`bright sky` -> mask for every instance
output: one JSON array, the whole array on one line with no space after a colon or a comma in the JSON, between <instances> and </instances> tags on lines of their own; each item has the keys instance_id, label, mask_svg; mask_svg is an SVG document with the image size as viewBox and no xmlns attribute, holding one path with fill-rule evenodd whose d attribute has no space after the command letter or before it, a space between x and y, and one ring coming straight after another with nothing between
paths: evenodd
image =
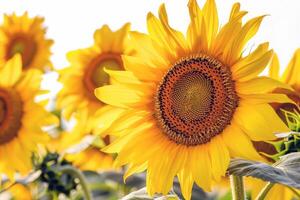
<instances>
[{"instance_id":1,"label":"bright sky","mask_svg":"<svg viewBox=\"0 0 300 200\"><path fill-rule=\"evenodd\" d=\"M45 24L48 28L48 36L56 41L52 49L53 53L53 61L56 67L60 68L66 66L67 62L65 58L65 53L71 50L89 46L92 42L93 31L104 24L108 24L114 29L119 28L124 22L131 22L134 30L146 31L146 26L145 22L147 12L151 11L156 14L158 8L161 3L166 3L166 5L171 24L181 30L185 32L188 22L188 11L186 7L187 0L109 0L46 0L0 0L0 14L13 12L22 13L27 10L31 16L38 15L44 16L46 20ZM265 19L255 41L254 45L261 41L270 41L272 46L278 53L282 64L285 66L295 49L300 46L300 26L299 22L300 16L300 0L290 0L286 1L280 0L241 0L242 9L249 10L249 16L254 16L264 14L271 15ZM222 24L226 21L232 4L237 1L231 0L216 0ZM203 4L205 0L198 0L199 4Z\"/></svg>"},{"instance_id":2,"label":"bright sky","mask_svg":"<svg viewBox=\"0 0 300 200\"><path fill-rule=\"evenodd\" d=\"M48 37L54 39L55 43L52 49L53 54L52 60L56 68L61 68L68 65L65 56L66 52L91 45L93 41L93 32L104 24L108 24L113 29L117 29L127 22L132 22L132 29L142 31L146 31L146 14L150 11L156 14L160 4L165 2L169 16L171 25L185 32L189 20L187 6L187 0L105 0L24 0L0 0L0 14L16 12L20 14L27 10L31 16L38 15L46 17L45 24L48 28ZM242 9L249 11L249 17L265 14L269 15L264 21L257 35L248 46L250 48L261 42L270 41L271 45L279 55L282 66L286 66L295 49L300 47L300 26L299 22L300 16L300 0L290 0L286 1L280 0L241 0ZM220 16L221 23L224 24L228 18L231 7L235 0L216 0ZM198 0L199 5L203 5L205 0Z\"/></svg>"}]
</instances>

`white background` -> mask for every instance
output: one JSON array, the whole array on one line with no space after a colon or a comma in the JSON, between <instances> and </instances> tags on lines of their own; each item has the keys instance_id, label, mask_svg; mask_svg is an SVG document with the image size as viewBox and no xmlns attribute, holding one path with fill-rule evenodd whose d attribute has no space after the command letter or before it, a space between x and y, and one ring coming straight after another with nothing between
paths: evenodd
<instances>
[{"instance_id":1,"label":"white background","mask_svg":"<svg viewBox=\"0 0 300 200\"><path fill-rule=\"evenodd\" d=\"M93 41L93 32L104 24L108 24L113 29L117 29L126 22L131 22L132 29L146 32L146 14L150 11L156 14L160 3L166 3L171 25L184 32L189 21L187 5L187 0L79 0L4 0L0 0L0 14L16 12L17 14L21 14L25 11L29 12L30 16L38 15L46 17L45 24L48 28L48 37L54 39L55 43L52 49L53 54L52 60L56 68L61 68L68 65L65 56L66 52L91 45ZM257 35L248 46L250 48L259 43L265 41L270 41L271 45L279 55L282 67L286 66L295 49L300 47L300 0L241 0L242 9L249 11L248 17L252 17L264 14L268 14L263 23ZM216 0L218 8L221 24L225 23L228 17L232 4L237 1L231 0ZM199 5L203 5L205 0L198 0Z\"/></svg>"}]
</instances>

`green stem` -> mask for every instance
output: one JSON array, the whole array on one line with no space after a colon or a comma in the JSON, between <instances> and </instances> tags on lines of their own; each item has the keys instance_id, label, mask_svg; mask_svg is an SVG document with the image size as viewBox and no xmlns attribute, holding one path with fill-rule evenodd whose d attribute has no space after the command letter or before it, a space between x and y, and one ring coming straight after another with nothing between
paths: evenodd
<instances>
[{"instance_id":1,"label":"green stem","mask_svg":"<svg viewBox=\"0 0 300 200\"><path fill-rule=\"evenodd\" d=\"M84 195L86 200L92 200L92 197L90 191L88 187L88 185L84 176L79 170L70 165L67 165L59 167L59 170L60 172L69 174L79 179L80 183L81 187L82 185L82 189L84 193Z\"/></svg>"},{"instance_id":2,"label":"green stem","mask_svg":"<svg viewBox=\"0 0 300 200\"><path fill-rule=\"evenodd\" d=\"M264 200L268 193L272 188L275 184L275 183L268 182L265 186L260 192L256 198L256 200Z\"/></svg>"},{"instance_id":3,"label":"green stem","mask_svg":"<svg viewBox=\"0 0 300 200\"><path fill-rule=\"evenodd\" d=\"M235 200L245 200L245 193L244 188L243 177L239 176L231 175L230 178L232 194L232 199Z\"/></svg>"}]
</instances>

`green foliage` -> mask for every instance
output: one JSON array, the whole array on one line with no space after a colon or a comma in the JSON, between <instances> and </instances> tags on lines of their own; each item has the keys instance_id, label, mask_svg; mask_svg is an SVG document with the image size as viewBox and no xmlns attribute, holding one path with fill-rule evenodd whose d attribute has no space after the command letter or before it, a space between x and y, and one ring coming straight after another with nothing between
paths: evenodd
<instances>
[{"instance_id":1,"label":"green foliage","mask_svg":"<svg viewBox=\"0 0 300 200\"><path fill-rule=\"evenodd\" d=\"M300 189L300 152L295 153L291 153L287 155L281 157L277 162L272 165L265 164L260 162L241 159L232 159L228 170L229 174L233 174L239 176L250 176L256 178L262 179L262 180L274 183L278 183L299 189Z\"/></svg>"},{"instance_id":2,"label":"green foliage","mask_svg":"<svg viewBox=\"0 0 300 200\"><path fill-rule=\"evenodd\" d=\"M48 153L44 158L41 163L36 166L37 170L41 170L41 174L39 178L39 182L40 181L48 184L47 188L49 192L53 192L58 194L62 193L68 196L70 195L71 191L75 189L77 185L75 181L75 178L69 174L63 174L56 170L61 166L70 165L71 163L63 159L61 161L59 158L59 154L55 153Z\"/></svg>"}]
</instances>

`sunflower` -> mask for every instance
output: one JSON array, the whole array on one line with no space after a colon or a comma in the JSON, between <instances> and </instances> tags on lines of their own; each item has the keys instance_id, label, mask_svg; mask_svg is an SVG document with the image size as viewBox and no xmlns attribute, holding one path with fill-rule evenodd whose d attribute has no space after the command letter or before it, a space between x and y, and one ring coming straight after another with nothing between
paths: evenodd
<instances>
[{"instance_id":1,"label":"sunflower","mask_svg":"<svg viewBox=\"0 0 300 200\"><path fill-rule=\"evenodd\" d=\"M118 153L116 160L117 165L129 165L125 178L134 173L142 172L147 169L147 190L150 195L157 193L167 194L172 186L174 176L178 176L182 192L186 199L191 199L191 190L194 182L206 190L210 190L212 182L218 182L225 173L231 157L237 156L252 159L261 159L250 141L270 140L275 139L275 132L288 130L269 104L271 102L292 102L285 94L275 94L271 93L276 87L290 89L287 85L266 77L258 76L266 66L273 55L273 51L268 49L268 43L261 44L251 54L243 55L245 45L257 32L264 16L254 18L243 24L242 19L246 12L240 10L240 4L234 4L230 15L229 22L219 29L217 9L214 0L207 0L202 10L197 4L196 0L191 0L188 5L191 21L187 31L187 37L170 26L164 4L159 8L159 19L150 12L147 17L148 34L130 32L130 38L137 55L122 57L126 71L119 71L107 70L114 82L110 85L97 88L94 93L101 101L118 109L126 109L111 125L106 132L112 135L118 135L117 139L104 150L110 153ZM272 121L272 126L267 125Z\"/></svg>"},{"instance_id":2,"label":"sunflower","mask_svg":"<svg viewBox=\"0 0 300 200\"><path fill-rule=\"evenodd\" d=\"M269 72L269 76L274 79L278 80L291 86L294 90L293 92L282 90L277 92L282 92L287 94L296 104L284 103L286 104L272 104L275 109L277 113L281 118L282 120L287 121L285 120L286 118L284 112L281 112L284 110L292 112L296 111L300 111L299 107L300 105L300 79L298 75L300 72L300 49L297 49L294 54L289 63L283 74L280 77L280 66L278 57L275 53L270 65Z\"/></svg>"},{"instance_id":3,"label":"sunflower","mask_svg":"<svg viewBox=\"0 0 300 200\"><path fill-rule=\"evenodd\" d=\"M292 200L295 195L294 194L289 188L280 184L277 184L273 186L265 198L265 200ZM246 182L249 184L251 191L251 199L256 199L257 196L265 186L266 184L267 183L263 181L258 179L252 178L246 178Z\"/></svg>"},{"instance_id":4,"label":"sunflower","mask_svg":"<svg viewBox=\"0 0 300 200\"><path fill-rule=\"evenodd\" d=\"M63 132L57 137L52 139L50 143L47 144L47 149L53 152L58 152L65 155L65 159L71 162L75 166L82 170L91 170L95 171L112 170L114 169L113 164L113 156L101 151L100 148L106 146L110 143L111 137L107 136L99 137L95 138L93 133L87 131L85 127L88 122L88 118L82 117L81 119L80 115L76 115L77 119L77 123L71 131L67 131Z\"/></svg>"},{"instance_id":5,"label":"sunflower","mask_svg":"<svg viewBox=\"0 0 300 200\"><path fill-rule=\"evenodd\" d=\"M298 75L300 72L300 49L297 49L294 54L289 63L282 76L280 76L279 69L280 71L280 66L278 57L275 53L270 66L269 75L271 78L279 80L289 85L300 95L300 79Z\"/></svg>"},{"instance_id":6,"label":"sunflower","mask_svg":"<svg viewBox=\"0 0 300 200\"><path fill-rule=\"evenodd\" d=\"M20 55L16 55L3 66L0 69L0 153L1 157L0 162L0 172L7 174L12 180L14 172L19 172L23 174L27 173L31 168L31 153L36 150L37 144L45 142L48 140L48 136L42 129L42 127L57 124L57 119L49 113L40 105L34 102L34 98L39 92L40 83L42 76L40 70L32 69L22 73L22 65Z\"/></svg>"},{"instance_id":7,"label":"sunflower","mask_svg":"<svg viewBox=\"0 0 300 200\"><path fill-rule=\"evenodd\" d=\"M53 43L53 41L45 38L46 30L43 26L44 18L38 17L30 18L26 12L21 16L16 16L15 14L9 15L4 15L4 21L0 29L0 65L4 63L15 55L15 54L20 53L22 57L23 69L36 68L41 69L45 69L52 66L52 65L49 59L50 55L51 55L50 48Z\"/></svg>"},{"instance_id":8,"label":"sunflower","mask_svg":"<svg viewBox=\"0 0 300 200\"><path fill-rule=\"evenodd\" d=\"M74 154L70 154L66 156L66 159L72 162L72 164L82 170L103 171L108 170L112 170L114 169L113 164L113 157L110 155L101 151L100 151L99 147L93 146L91 146L86 149L78 153Z\"/></svg>"},{"instance_id":9,"label":"sunflower","mask_svg":"<svg viewBox=\"0 0 300 200\"><path fill-rule=\"evenodd\" d=\"M23 200L31 200L33 199L29 186L21 185L23 184L16 184L14 185L8 189L8 191L12 200L16 199Z\"/></svg>"},{"instance_id":10,"label":"sunflower","mask_svg":"<svg viewBox=\"0 0 300 200\"><path fill-rule=\"evenodd\" d=\"M287 91L279 91L282 92L286 92L288 96L295 101L297 105L289 103L279 104L272 104L278 114L284 122L287 122L285 114L281 110L285 110L293 112L295 110L299 110L299 109L300 101L300 77L296 75L300 73L300 49L297 49L294 54L282 76L280 76L280 66L278 56L274 54L269 70L269 76L274 79L276 79L291 86L294 90L293 92ZM270 191L266 197L266 200L290 200L294 195L293 191L292 191L287 187L280 184L275 184ZM273 145L263 142L255 142L254 144L256 149L260 152L265 153L269 155L273 155L278 153ZM251 178L247 178L250 184L252 197L256 197L266 184L262 181L257 179ZM273 160L267 158L269 162Z\"/></svg>"},{"instance_id":11,"label":"sunflower","mask_svg":"<svg viewBox=\"0 0 300 200\"><path fill-rule=\"evenodd\" d=\"M99 113L95 115L98 116L102 113L111 110L111 106L106 106L106 104L98 100L94 94L94 89L96 88L110 83L110 79L108 75L105 71L105 68L113 70L123 70L123 63L121 57L123 55L131 55L132 53L130 46L128 44L127 35L130 28L130 24L126 24L121 28L113 33L107 25L105 25L100 29L96 30L94 34L94 46L84 49L76 50L68 53L67 57L70 63L69 67L60 71L60 82L64 85L58 96L57 106L63 111L63 116L69 119L71 115L77 111L80 111L84 116L91 117L98 111ZM91 124L93 120L89 120L89 124Z\"/></svg>"}]
</instances>

